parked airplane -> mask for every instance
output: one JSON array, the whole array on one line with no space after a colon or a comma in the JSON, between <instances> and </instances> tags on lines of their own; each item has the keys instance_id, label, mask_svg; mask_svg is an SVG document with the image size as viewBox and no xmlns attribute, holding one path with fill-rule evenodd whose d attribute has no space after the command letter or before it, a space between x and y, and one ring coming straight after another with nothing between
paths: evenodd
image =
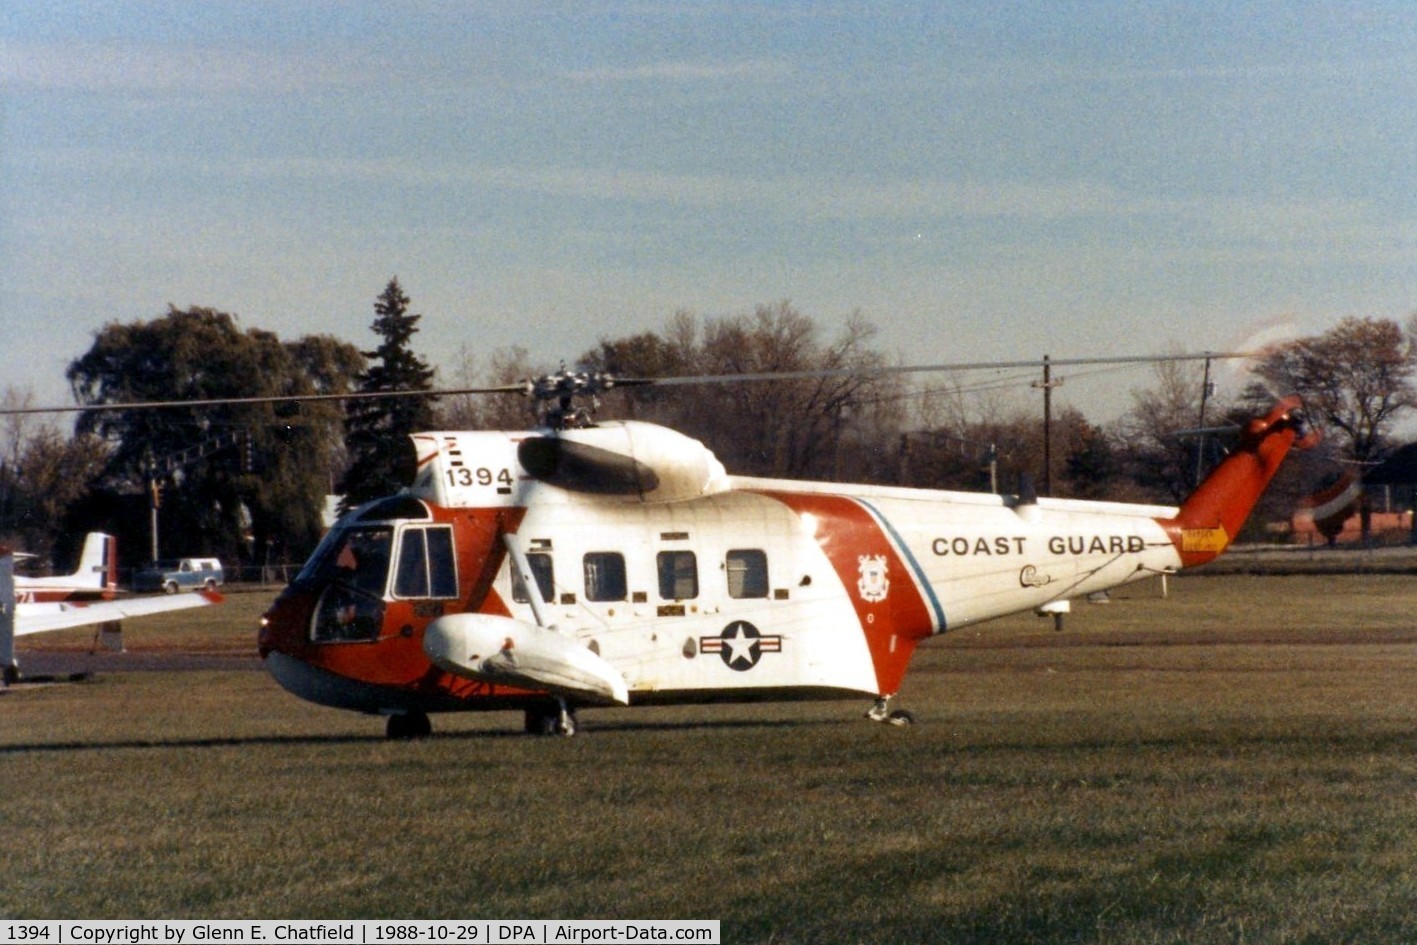
<instances>
[{"instance_id":1,"label":"parked airplane","mask_svg":"<svg viewBox=\"0 0 1417 945\"><path fill-rule=\"evenodd\" d=\"M855 697L874 699L869 718L906 724L910 713L889 710L918 642L933 635L1017 612L1059 613L1075 598L1209 561L1226 549L1292 446L1310 444L1296 400L1287 400L1243 429L1238 446L1179 508L1173 507L734 477L700 441L643 421L592 423L570 394L608 387L605 379L562 374L528 386L561 403L535 432L433 432L414 435L419 467L410 490L356 509L339 521L263 619L258 644L268 670L291 693L319 704L386 716L390 738L429 734L429 712L520 709L529 732L573 734L576 707Z\"/></svg>"},{"instance_id":2,"label":"parked airplane","mask_svg":"<svg viewBox=\"0 0 1417 945\"><path fill-rule=\"evenodd\" d=\"M7 548L0 548L0 684L8 686L20 678L15 656L15 639L20 636L92 625L114 626L125 618L221 603L221 594L205 591L192 595L114 598L116 582L112 537L93 532L86 540L79 570L74 574L56 578L19 578L14 573L15 554Z\"/></svg>"},{"instance_id":3,"label":"parked airplane","mask_svg":"<svg viewBox=\"0 0 1417 945\"><path fill-rule=\"evenodd\" d=\"M16 574L14 578L16 599L23 604L92 599L112 599L117 587L117 567L114 538L98 531L86 534L77 569L72 574L48 577L32 577Z\"/></svg>"}]
</instances>

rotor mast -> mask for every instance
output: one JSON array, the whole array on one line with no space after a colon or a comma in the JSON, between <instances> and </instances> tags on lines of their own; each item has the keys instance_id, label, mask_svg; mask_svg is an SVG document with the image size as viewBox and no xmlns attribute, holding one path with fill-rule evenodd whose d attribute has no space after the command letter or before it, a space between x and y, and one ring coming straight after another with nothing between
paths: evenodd
<instances>
[{"instance_id":1,"label":"rotor mast","mask_svg":"<svg viewBox=\"0 0 1417 945\"><path fill-rule=\"evenodd\" d=\"M594 415L600 404L599 394L618 386L644 385L647 381L620 381L613 375L606 372L590 371L578 372L567 370L563 364L558 372L526 380L524 389L526 394L544 406L541 415L542 424L553 431L588 428L594 425Z\"/></svg>"}]
</instances>

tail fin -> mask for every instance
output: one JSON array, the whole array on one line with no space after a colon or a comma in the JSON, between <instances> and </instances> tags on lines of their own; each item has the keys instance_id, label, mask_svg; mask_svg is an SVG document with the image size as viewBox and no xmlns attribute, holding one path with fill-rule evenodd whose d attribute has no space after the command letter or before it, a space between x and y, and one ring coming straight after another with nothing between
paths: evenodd
<instances>
[{"instance_id":1,"label":"tail fin","mask_svg":"<svg viewBox=\"0 0 1417 945\"><path fill-rule=\"evenodd\" d=\"M1307 432L1298 397L1289 397L1277 404L1267 416L1251 420L1242 430L1238 447L1215 468L1181 507L1178 517L1161 522L1180 553L1183 568L1210 562L1225 550L1243 526L1256 503L1292 448L1308 449L1318 441L1317 434Z\"/></svg>"},{"instance_id":2,"label":"tail fin","mask_svg":"<svg viewBox=\"0 0 1417 945\"><path fill-rule=\"evenodd\" d=\"M85 537L78 567L72 578L76 585L86 590L101 591L104 597L111 597L117 586L117 566L114 537L103 533L90 531Z\"/></svg>"}]
</instances>

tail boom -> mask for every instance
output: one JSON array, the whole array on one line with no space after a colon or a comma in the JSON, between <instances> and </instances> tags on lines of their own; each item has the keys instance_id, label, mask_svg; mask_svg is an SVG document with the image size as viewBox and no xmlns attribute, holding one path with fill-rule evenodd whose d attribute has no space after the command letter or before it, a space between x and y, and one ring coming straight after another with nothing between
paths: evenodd
<instances>
[{"instance_id":1,"label":"tail boom","mask_svg":"<svg viewBox=\"0 0 1417 945\"><path fill-rule=\"evenodd\" d=\"M1317 441L1317 436L1306 431L1298 397L1289 397L1277 404L1267 416L1251 420L1242 431L1238 448L1213 470L1181 507L1177 517L1159 521L1179 553L1182 567L1191 567L1210 562L1226 549L1238 534L1261 496L1292 448L1307 449Z\"/></svg>"}]
</instances>

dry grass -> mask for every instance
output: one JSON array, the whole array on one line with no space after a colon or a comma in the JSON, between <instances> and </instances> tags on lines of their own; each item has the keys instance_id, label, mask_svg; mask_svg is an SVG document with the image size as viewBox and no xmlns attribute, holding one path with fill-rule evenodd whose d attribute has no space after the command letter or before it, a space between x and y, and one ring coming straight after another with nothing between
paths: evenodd
<instances>
[{"instance_id":1,"label":"dry grass","mask_svg":"<svg viewBox=\"0 0 1417 945\"><path fill-rule=\"evenodd\" d=\"M920 653L900 700L922 719L912 730L869 725L855 703L584 712L579 739L526 739L514 714L436 718L439 736L421 743L386 743L377 720L311 707L283 693L260 671L104 672L94 681L0 696L0 819L4 828L0 915L142 917L375 916L722 918L725 942L1408 942L1417 940L1417 625L1417 582L1396 575L1174 578L1168 601L1147 585L1106 606L1080 607L1062 635L1030 616L935 640ZM262 600L236 597L195 632L181 622L130 627L132 659L170 644L237 654L250 646ZM47 644L81 649L86 637Z\"/></svg>"}]
</instances>

